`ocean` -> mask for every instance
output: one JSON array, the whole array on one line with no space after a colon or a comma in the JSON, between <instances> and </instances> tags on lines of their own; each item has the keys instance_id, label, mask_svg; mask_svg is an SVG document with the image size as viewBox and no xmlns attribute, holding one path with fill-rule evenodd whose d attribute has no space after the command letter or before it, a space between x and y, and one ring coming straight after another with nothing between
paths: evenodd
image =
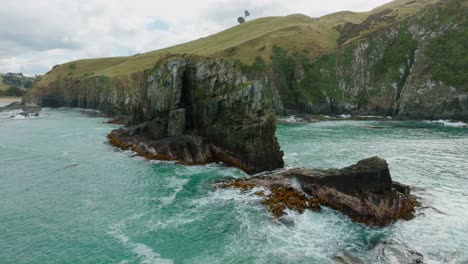
<instances>
[{"instance_id":1,"label":"ocean","mask_svg":"<svg viewBox=\"0 0 468 264\"><path fill-rule=\"evenodd\" d=\"M336 168L351 165L362 159L374 156L385 158L389 164L393 179L413 187L412 192L422 201L423 207L418 209L416 219L409 221L400 221L383 228L374 228L355 223L341 213L325 208L320 212L307 211L303 214L288 211L288 215L279 220L273 218L252 191L218 189L212 184L221 179L250 177L240 170L216 164L201 166L184 166L169 162L148 161L128 151L118 151L106 142L106 134L119 126L102 123L107 119L86 117L79 109L46 109L36 118L23 118L12 112L0 112L0 263L216 263L335 263L335 257L341 256L356 263L406 263L412 259L423 258L424 263L468 263L468 129L463 123L410 121L334 121L278 126L277 137L284 152L286 167Z\"/></svg>"}]
</instances>

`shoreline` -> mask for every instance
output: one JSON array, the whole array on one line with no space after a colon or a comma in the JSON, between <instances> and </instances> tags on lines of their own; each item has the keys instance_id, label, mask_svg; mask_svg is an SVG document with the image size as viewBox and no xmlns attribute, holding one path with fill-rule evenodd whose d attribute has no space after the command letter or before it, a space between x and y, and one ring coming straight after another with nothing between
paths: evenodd
<instances>
[{"instance_id":1,"label":"shoreline","mask_svg":"<svg viewBox=\"0 0 468 264\"><path fill-rule=\"evenodd\" d=\"M14 102L21 102L22 98L23 97L0 97L0 107L1 107L5 106Z\"/></svg>"},{"instance_id":2,"label":"shoreline","mask_svg":"<svg viewBox=\"0 0 468 264\"><path fill-rule=\"evenodd\" d=\"M286 116L282 115L277 115L277 125L291 125L316 123L320 122L333 121L415 121L433 123L437 123L442 124L446 126L461 127L468 127L468 121L463 119L462 120L456 119L413 119L393 117L388 116L366 115L337 115L333 116L329 115L304 115L298 114L296 115L290 115Z\"/></svg>"}]
</instances>

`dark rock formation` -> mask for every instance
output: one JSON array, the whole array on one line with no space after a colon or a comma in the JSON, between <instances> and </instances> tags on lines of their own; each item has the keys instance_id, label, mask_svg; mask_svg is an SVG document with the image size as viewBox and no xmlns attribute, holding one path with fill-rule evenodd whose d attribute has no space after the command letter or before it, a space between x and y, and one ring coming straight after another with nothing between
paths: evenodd
<instances>
[{"instance_id":1,"label":"dark rock formation","mask_svg":"<svg viewBox=\"0 0 468 264\"><path fill-rule=\"evenodd\" d=\"M22 106L21 102L13 102L5 106L1 107L0 106L0 111L5 111L18 110L22 108Z\"/></svg>"},{"instance_id":2,"label":"dark rock formation","mask_svg":"<svg viewBox=\"0 0 468 264\"><path fill-rule=\"evenodd\" d=\"M131 148L140 155L151 159L176 160L188 164L200 164L219 161L238 167L249 173L271 170L283 167L282 153L275 137L275 118L272 109L270 91L263 81L248 81L232 62L208 58L186 57L174 56L160 62L149 75L148 84L141 92L139 109L134 109L128 127L113 131L109 136L112 144L124 148Z\"/></svg>"},{"instance_id":3,"label":"dark rock formation","mask_svg":"<svg viewBox=\"0 0 468 264\"><path fill-rule=\"evenodd\" d=\"M414 196L410 194L409 187L392 181L386 161L375 157L358 162L356 165L341 169L320 170L312 169L293 169L266 176L257 177L244 180L238 180L237 184L230 183L226 185L228 187L245 184L252 186L264 187L271 191L280 186L284 188L293 188L304 193L304 197L317 199L320 205L327 206L340 211L347 215L356 222L377 226L383 226L400 219L410 220L414 215L414 209L418 204ZM299 181L300 189L294 187L293 181Z\"/></svg>"},{"instance_id":4,"label":"dark rock formation","mask_svg":"<svg viewBox=\"0 0 468 264\"><path fill-rule=\"evenodd\" d=\"M34 104L29 104L25 103L27 104L22 104L22 110L23 110L20 114L26 117L33 116L39 116L39 113L41 109L42 108Z\"/></svg>"},{"instance_id":5,"label":"dark rock formation","mask_svg":"<svg viewBox=\"0 0 468 264\"><path fill-rule=\"evenodd\" d=\"M21 102L14 102L10 104L3 107L0 107L0 111L7 111L18 110L22 109L22 112L18 113L21 115L26 117L35 116L39 116L39 111L40 113L41 108L36 105L24 104Z\"/></svg>"}]
</instances>

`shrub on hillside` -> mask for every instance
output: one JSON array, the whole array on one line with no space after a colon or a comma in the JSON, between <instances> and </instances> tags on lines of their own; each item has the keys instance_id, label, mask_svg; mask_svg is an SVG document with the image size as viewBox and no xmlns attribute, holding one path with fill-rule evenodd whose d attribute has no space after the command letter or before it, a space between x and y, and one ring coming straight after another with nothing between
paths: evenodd
<instances>
[{"instance_id":1,"label":"shrub on hillside","mask_svg":"<svg viewBox=\"0 0 468 264\"><path fill-rule=\"evenodd\" d=\"M11 86L6 90L5 95L8 96L16 96L14 97L23 96L27 93L24 90L16 86Z\"/></svg>"},{"instance_id":2,"label":"shrub on hillside","mask_svg":"<svg viewBox=\"0 0 468 264\"><path fill-rule=\"evenodd\" d=\"M424 53L429 57L432 62L429 69L435 79L443 82L449 85L456 86L466 87L468 83L468 25L466 24L448 32L431 40Z\"/></svg>"}]
</instances>

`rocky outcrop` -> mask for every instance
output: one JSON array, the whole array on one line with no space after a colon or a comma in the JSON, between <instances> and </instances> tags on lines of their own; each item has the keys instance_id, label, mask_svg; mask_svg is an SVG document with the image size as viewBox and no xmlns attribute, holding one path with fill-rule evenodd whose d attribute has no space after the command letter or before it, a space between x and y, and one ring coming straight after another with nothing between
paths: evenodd
<instances>
[{"instance_id":1,"label":"rocky outcrop","mask_svg":"<svg viewBox=\"0 0 468 264\"><path fill-rule=\"evenodd\" d=\"M288 197L284 201L289 201L290 193L300 192L302 195L294 195L295 199L306 201L306 205L313 204L315 200L320 205L330 207L345 214L355 221L375 226L383 226L400 219L410 220L414 215L414 209L418 204L416 198L410 194L410 187L392 181L388 166L385 160L376 157L363 160L352 166L341 169L320 170L314 169L292 169L270 175L232 181L227 183L223 187L235 187L243 189L258 187L267 189L273 196ZM267 200L266 204L271 208L277 208L272 210L273 214L278 217L284 213L277 213L278 208L289 208L294 210L296 204L300 206L305 202L283 203L279 205L270 205ZM300 183L298 188L296 182Z\"/></svg>"},{"instance_id":2,"label":"rocky outcrop","mask_svg":"<svg viewBox=\"0 0 468 264\"><path fill-rule=\"evenodd\" d=\"M141 155L153 159L176 160L188 164L200 164L217 161L238 167L249 173L254 173L283 167L282 153L275 137L275 119L271 104L271 92L262 80L249 82L231 61L174 56L160 62L148 76L148 84L141 93L141 108L134 110L129 127L113 131L109 136L114 145L130 147Z\"/></svg>"},{"instance_id":3,"label":"rocky outcrop","mask_svg":"<svg viewBox=\"0 0 468 264\"><path fill-rule=\"evenodd\" d=\"M173 160L188 164L204 164L210 162L219 162L238 167L249 173L254 173L283 167L282 153L275 137L276 122L272 106L273 91L264 79L254 80L247 80L235 63L226 60L193 56L176 56L168 55L158 61L152 70L136 73L126 77L112 78L100 76L92 76L76 80L72 78L53 82L46 87L36 87L28 101L31 105L38 104L55 107L62 106L77 107L100 110L109 115L118 117L119 123L125 120L128 126L114 131L108 136L112 144L121 148L134 150L137 154L152 159Z\"/></svg>"}]
</instances>

